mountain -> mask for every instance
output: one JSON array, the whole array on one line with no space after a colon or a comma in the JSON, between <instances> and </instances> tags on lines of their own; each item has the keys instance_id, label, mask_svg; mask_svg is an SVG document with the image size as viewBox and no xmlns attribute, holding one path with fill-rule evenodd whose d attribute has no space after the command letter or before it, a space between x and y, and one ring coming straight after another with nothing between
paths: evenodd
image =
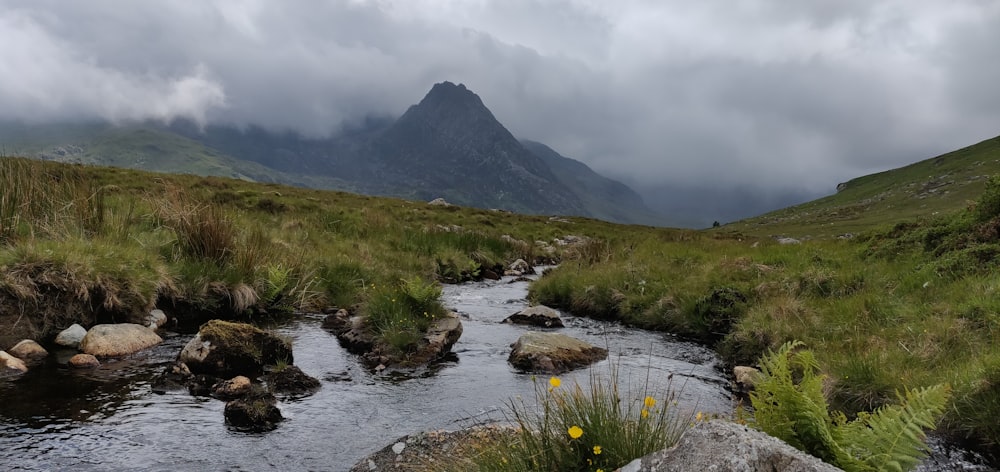
<instances>
[{"instance_id":1,"label":"mountain","mask_svg":"<svg viewBox=\"0 0 1000 472\"><path fill-rule=\"evenodd\" d=\"M627 221L650 225L657 225L663 222L664 217L649 209L641 196L629 186L598 174L585 164L561 155L551 148L541 143L522 139L521 144L536 156L540 157L554 174L556 179L572 191L594 217L608 221Z\"/></svg>"},{"instance_id":2,"label":"mountain","mask_svg":"<svg viewBox=\"0 0 1000 472\"><path fill-rule=\"evenodd\" d=\"M42 125L0 124L0 142L9 153L61 161L135 168L165 172L223 176L426 201L441 197L453 204L483 208L496 208L522 213L593 217L621 223L660 224L664 220L648 209L640 197L626 185L598 175L582 163L566 158L540 143L519 141L499 122L477 95L461 84L446 82L435 84L424 98L398 118L372 117L325 138L308 138L293 132L274 132L258 127L199 126L181 120L167 125L148 123L114 126L102 123Z\"/></svg>"},{"instance_id":3,"label":"mountain","mask_svg":"<svg viewBox=\"0 0 1000 472\"><path fill-rule=\"evenodd\" d=\"M922 217L931 217L961 210L977 199L982 192L986 181L990 176L1000 174L1000 136L964 148L900 168L856 178L837 186L837 193L805 203L725 225L722 229L761 235L807 237L834 237L840 235L857 233L882 225L889 225Z\"/></svg>"}]
</instances>

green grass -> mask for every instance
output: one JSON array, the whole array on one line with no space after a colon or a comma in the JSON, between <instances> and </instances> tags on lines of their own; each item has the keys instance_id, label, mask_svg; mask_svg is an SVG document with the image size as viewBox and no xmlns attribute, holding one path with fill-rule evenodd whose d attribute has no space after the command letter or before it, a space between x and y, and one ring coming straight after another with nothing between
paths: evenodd
<instances>
[{"instance_id":1,"label":"green grass","mask_svg":"<svg viewBox=\"0 0 1000 472\"><path fill-rule=\"evenodd\" d=\"M516 429L499 440L487 444L468 457L456 458L440 469L460 471L613 471L635 459L675 444L692 419L677 412L673 407L673 393L668 386L665 391L650 392L642 388L619 391L617 375L613 372L607 377L592 373L588 387L564 384L555 376L546 381L537 381L534 402L528 403L521 399L512 400L505 413Z\"/></svg>"},{"instance_id":2,"label":"green grass","mask_svg":"<svg viewBox=\"0 0 1000 472\"><path fill-rule=\"evenodd\" d=\"M714 230L720 232L737 232L750 235L830 238L845 234L857 234L875 227L939 215L953 214L979 198L989 176L1000 174L1000 136L953 152L897 169L861 177L846 182L846 188L828 197L725 225Z\"/></svg>"}]
</instances>

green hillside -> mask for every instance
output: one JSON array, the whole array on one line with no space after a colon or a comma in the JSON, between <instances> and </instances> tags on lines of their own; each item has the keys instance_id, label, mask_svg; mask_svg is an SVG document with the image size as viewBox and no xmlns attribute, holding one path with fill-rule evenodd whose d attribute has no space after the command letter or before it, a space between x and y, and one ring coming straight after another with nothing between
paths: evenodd
<instances>
[{"instance_id":1,"label":"green hillside","mask_svg":"<svg viewBox=\"0 0 1000 472\"><path fill-rule=\"evenodd\" d=\"M806 203L725 225L722 230L730 230L761 236L777 236L827 238L862 232L871 228L924 217L953 213L966 207L980 195L989 176L1000 173L1000 136L940 156L915 163L905 167L857 178L842 184L836 194Z\"/></svg>"}]
</instances>

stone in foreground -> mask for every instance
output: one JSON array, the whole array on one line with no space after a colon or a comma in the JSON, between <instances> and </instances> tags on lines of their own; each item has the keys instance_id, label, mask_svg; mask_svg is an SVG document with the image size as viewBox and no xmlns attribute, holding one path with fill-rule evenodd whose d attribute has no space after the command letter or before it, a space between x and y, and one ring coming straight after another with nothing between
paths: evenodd
<instances>
[{"instance_id":1,"label":"stone in foreground","mask_svg":"<svg viewBox=\"0 0 1000 472\"><path fill-rule=\"evenodd\" d=\"M799 450L774 437L738 424L721 420L700 422L686 432L674 447L653 453L633 461L621 468L620 472L728 471L737 472L835 472L839 469Z\"/></svg>"},{"instance_id":2,"label":"stone in foreground","mask_svg":"<svg viewBox=\"0 0 1000 472\"><path fill-rule=\"evenodd\" d=\"M212 320L201 326L198 334L187 343L180 354L178 360L186 365L190 372L196 374L207 374L219 377L230 378L240 375L255 377L263 373L265 366L281 363L293 364L292 348L289 342L275 335L248 324L230 322L219 320Z\"/></svg>"},{"instance_id":3,"label":"stone in foreground","mask_svg":"<svg viewBox=\"0 0 1000 472\"><path fill-rule=\"evenodd\" d=\"M558 311L545 306L540 305L527 308L511 315L502 321L503 323L527 325L542 327L565 327L560 317Z\"/></svg>"},{"instance_id":4,"label":"stone in foreground","mask_svg":"<svg viewBox=\"0 0 1000 472\"><path fill-rule=\"evenodd\" d=\"M524 371L542 373L559 373L588 365L607 358L607 350L568 336L554 333L528 332L520 337L514 345L508 360L515 367Z\"/></svg>"},{"instance_id":5,"label":"stone in foreground","mask_svg":"<svg viewBox=\"0 0 1000 472\"><path fill-rule=\"evenodd\" d=\"M135 324L123 323L121 324L106 324L96 325L91 328L81 342L79 348L82 352L99 358L104 357L115 357L126 356L161 343L163 339L149 328Z\"/></svg>"}]
</instances>

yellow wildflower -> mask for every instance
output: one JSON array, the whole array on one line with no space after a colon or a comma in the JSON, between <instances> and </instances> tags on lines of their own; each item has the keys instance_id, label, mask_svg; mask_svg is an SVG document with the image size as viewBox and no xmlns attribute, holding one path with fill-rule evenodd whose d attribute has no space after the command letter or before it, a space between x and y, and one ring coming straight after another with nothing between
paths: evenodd
<instances>
[{"instance_id":1,"label":"yellow wildflower","mask_svg":"<svg viewBox=\"0 0 1000 472\"><path fill-rule=\"evenodd\" d=\"M656 401L654 398L650 396L646 396L644 400L644 404L647 408L651 408L655 405Z\"/></svg>"},{"instance_id":2,"label":"yellow wildflower","mask_svg":"<svg viewBox=\"0 0 1000 472\"><path fill-rule=\"evenodd\" d=\"M695 420L701 422L704 417L703 413L700 410L696 415Z\"/></svg>"},{"instance_id":3,"label":"yellow wildflower","mask_svg":"<svg viewBox=\"0 0 1000 472\"><path fill-rule=\"evenodd\" d=\"M567 429L568 434L571 438L572 439L577 439L583 435L583 430L578 426L574 425Z\"/></svg>"},{"instance_id":4,"label":"yellow wildflower","mask_svg":"<svg viewBox=\"0 0 1000 472\"><path fill-rule=\"evenodd\" d=\"M604 472L604 469L600 469L600 468L595 472Z\"/></svg>"},{"instance_id":5,"label":"yellow wildflower","mask_svg":"<svg viewBox=\"0 0 1000 472\"><path fill-rule=\"evenodd\" d=\"M549 380L549 384L550 384L552 388L557 388L561 386L561 380L555 376L551 376Z\"/></svg>"},{"instance_id":6,"label":"yellow wildflower","mask_svg":"<svg viewBox=\"0 0 1000 472\"><path fill-rule=\"evenodd\" d=\"M649 414L648 410L646 409L642 409L641 412L641 418L647 418Z\"/></svg>"},{"instance_id":7,"label":"yellow wildflower","mask_svg":"<svg viewBox=\"0 0 1000 472\"><path fill-rule=\"evenodd\" d=\"M596 455L600 455L602 451L602 449L600 445L597 445L593 446L593 453Z\"/></svg>"}]
</instances>

